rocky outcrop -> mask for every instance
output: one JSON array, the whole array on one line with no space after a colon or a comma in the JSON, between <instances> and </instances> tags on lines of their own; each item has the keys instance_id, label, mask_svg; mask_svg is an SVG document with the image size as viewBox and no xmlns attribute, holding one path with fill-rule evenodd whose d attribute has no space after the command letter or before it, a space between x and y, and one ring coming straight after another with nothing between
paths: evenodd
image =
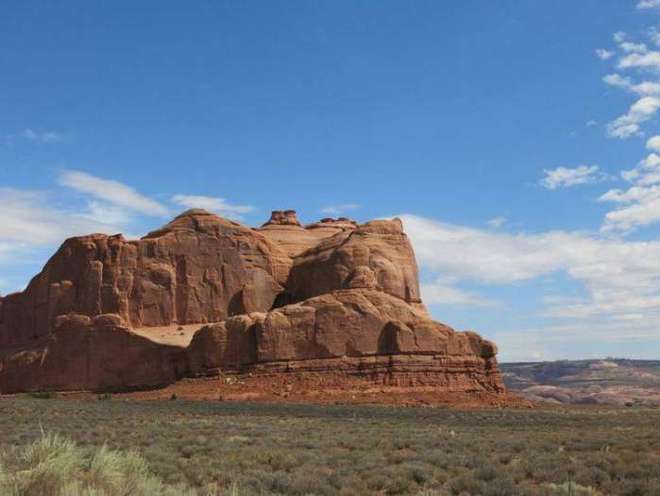
<instances>
[{"instance_id":1,"label":"rocky outcrop","mask_svg":"<svg viewBox=\"0 0 660 496\"><path fill-rule=\"evenodd\" d=\"M197 333L188 349L191 372L201 374L223 369L230 370L281 372L292 371L325 371L348 370L376 381L409 385L428 384L452 385L454 390L469 390L476 386L488 390L497 390L499 383L495 346L472 332L457 333L447 326L430 320L425 313L388 294L375 290L347 289L332 292L268 312L233 317L222 323L204 327Z\"/></svg>"},{"instance_id":2,"label":"rocky outcrop","mask_svg":"<svg viewBox=\"0 0 660 496\"><path fill-rule=\"evenodd\" d=\"M93 318L79 314L68 314L56 318L51 333L42 343L24 348L9 350L0 356L0 391L5 393L35 390L90 390L94 391L139 389L166 385L173 382L184 374L187 366L185 354L179 347L158 344L133 333L122 323L116 314L100 315Z\"/></svg>"},{"instance_id":3,"label":"rocky outcrop","mask_svg":"<svg viewBox=\"0 0 660 496\"><path fill-rule=\"evenodd\" d=\"M298 301L339 289L364 287L377 289L400 299L410 304L421 305L417 268L412 248L399 219L389 221L372 221L353 229L340 232L324 240L295 259L288 279L287 288L293 300Z\"/></svg>"},{"instance_id":4,"label":"rocky outcrop","mask_svg":"<svg viewBox=\"0 0 660 496\"><path fill-rule=\"evenodd\" d=\"M200 210L191 210L137 241L127 241L121 236L93 235L68 239L23 292L0 298L0 393L39 389L116 390L164 386L182 377L226 373L340 373L373 381L407 386L430 385L449 391L503 391L494 345L471 332L459 332L430 319L420 299L417 269L412 248L398 219L358 224L348 219L328 219L303 227L293 211L274 211L269 222L255 230ZM156 328L199 323L189 344L163 342L155 337Z\"/></svg>"},{"instance_id":5,"label":"rocky outcrop","mask_svg":"<svg viewBox=\"0 0 660 496\"><path fill-rule=\"evenodd\" d=\"M304 228L297 218L296 212L292 210L280 211L272 211L271 217L258 231L283 249L289 257L295 257L318 244L322 240L342 232L355 229L356 223L345 218L335 219L327 218Z\"/></svg>"},{"instance_id":6,"label":"rocky outcrop","mask_svg":"<svg viewBox=\"0 0 660 496\"><path fill-rule=\"evenodd\" d=\"M120 235L110 236L98 234L68 239L48 262L42 272L31 281L25 292L8 296L0 301L0 347L10 346L47 336L52 330L56 316L74 313L85 315L117 314L130 327L157 326L172 324L216 322L233 315L270 309L288 275L290 263L280 249L265 237L249 228L200 210L191 210L179 216L162 228L137 241L127 241Z\"/></svg>"}]
</instances>

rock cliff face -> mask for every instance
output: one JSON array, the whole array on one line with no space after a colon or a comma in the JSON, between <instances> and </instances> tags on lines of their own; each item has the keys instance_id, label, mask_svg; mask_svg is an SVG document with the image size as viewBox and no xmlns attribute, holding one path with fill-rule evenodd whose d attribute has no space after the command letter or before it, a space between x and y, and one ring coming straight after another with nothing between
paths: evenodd
<instances>
[{"instance_id":1,"label":"rock cliff face","mask_svg":"<svg viewBox=\"0 0 660 496\"><path fill-rule=\"evenodd\" d=\"M136 241L98 234L68 239L23 292L0 298L0 393L45 389L68 390L120 390L163 386L183 377L224 373L341 373L383 383L406 386L429 385L448 391L503 391L494 345L471 332L460 333L430 319L420 299L417 268L413 252L399 220L375 221L360 225L348 219L328 219L303 227L293 211L275 211L264 226L253 229L200 210L187 211L162 228ZM180 336L195 323L187 339L162 339L164 329Z\"/></svg>"},{"instance_id":2,"label":"rock cliff face","mask_svg":"<svg viewBox=\"0 0 660 496\"><path fill-rule=\"evenodd\" d=\"M96 234L67 240L46 265L43 271L32 280L25 292L8 296L1 301L0 326L0 346L17 344L50 334L56 316L74 313L85 315L116 314L130 327L159 326L175 323L200 323L220 321L231 315L255 311L267 311L283 288L278 281L285 282L289 269L288 263L275 263L286 257L279 248L263 236L251 229L202 211L192 210L178 217L161 229L151 233L138 241L126 241L121 235L109 236Z\"/></svg>"}]
</instances>

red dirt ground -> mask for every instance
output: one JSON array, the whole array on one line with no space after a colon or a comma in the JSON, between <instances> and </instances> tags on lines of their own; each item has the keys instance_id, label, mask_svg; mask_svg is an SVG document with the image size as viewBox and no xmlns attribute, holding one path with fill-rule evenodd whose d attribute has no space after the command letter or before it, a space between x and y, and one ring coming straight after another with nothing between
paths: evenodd
<instances>
[{"instance_id":1,"label":"red dirt ground","mask_svg":"<svg viewBox=\"0 0 660 496\"><path fill-rule=\"evenodd\" d=\"M483 408L532 408L534 404L512 393L497 394L480 392L468 393L445 393L434 387L404 387L381 385L362 379L341 375L305 373L306 374L281 374L252 376L248 375L231 375L191 379L185 379L160 389L119 393L113 393L113 398L129 400L168 400L173 398L192 400L225 401L247 401L328 404L374 404L408 406L440 406L464 409ZM96 396L91 393L70 392L59 395L68 398L82 398Z\"/></svg>"}]
</instances>

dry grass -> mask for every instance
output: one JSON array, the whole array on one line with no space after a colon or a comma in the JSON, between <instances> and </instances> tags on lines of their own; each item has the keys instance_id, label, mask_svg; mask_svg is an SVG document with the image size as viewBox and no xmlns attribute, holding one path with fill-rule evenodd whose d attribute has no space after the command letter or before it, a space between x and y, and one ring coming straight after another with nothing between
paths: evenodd
<instances>
[{"instance_id":1,"label":"dry grass","mask_svg":"<svg viewBox=\"0 0 660 496\"><path fill-rule=\"evenodd\" d=\"M116 460L125 455L143 461L143 474L161 489L160 495L176 488L181 495L184 487L203 495L211 489L236 495L270 494L295 495L381 495L404 494L436 496L595 495L660 495L660 410L645 409L579 408L534 411L494 410L465 412L427 408L364 407L169 401L151 402L121 401L76 401L59 399L7 398L0 400L0 449L12 451L40 440L40 427L76 442L75 451L84 454L82 467L90 467L97 455ZM74 480L88 480L78 467Z\"/></svg>"},{"instance_id":2,"label":"dry grass","mask_svg":"<svg viewBox=\"0 0 660 496\"><path fill-rule=\"evenodd\" d=\"M42 432L40 437L26 446L7 448L0 455L0 494L7 496L193 496L200 494L213 495L221 493L212 486L203 491L197 491L182 485L172 486L165 484L152 473L143 457L133 451L120 451L108 449L105 445L90 451L81 448L74 442L59 435Z\"/></svg>"}]
</instances>

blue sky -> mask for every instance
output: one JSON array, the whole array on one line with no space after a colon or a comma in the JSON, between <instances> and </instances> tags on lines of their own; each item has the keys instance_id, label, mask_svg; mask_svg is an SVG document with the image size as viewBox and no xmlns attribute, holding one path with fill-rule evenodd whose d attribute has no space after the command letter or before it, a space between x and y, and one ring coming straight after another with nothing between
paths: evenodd
<instances>
[{"instance_id":1,"label":"blue sky","mask_svg":"<svg viewBox=\"0 0 660 496\"><path fill-rule=\"evenodd\" d=\"M347 215L361 221L397 215L403 218L422 268L423 294L435 318L460 329L475 329L498 342L502 361L607 356L660 357L660 144L658 118L660 104L660 0L467 1L290 1L284 2L4 2L0 14L0 292L20 290L66 236L101 230L139 236L189 206L204 206L254 226L264 222L272 209L295 208L304 222L328 215Z\"/></svg>"}]
</instances>

